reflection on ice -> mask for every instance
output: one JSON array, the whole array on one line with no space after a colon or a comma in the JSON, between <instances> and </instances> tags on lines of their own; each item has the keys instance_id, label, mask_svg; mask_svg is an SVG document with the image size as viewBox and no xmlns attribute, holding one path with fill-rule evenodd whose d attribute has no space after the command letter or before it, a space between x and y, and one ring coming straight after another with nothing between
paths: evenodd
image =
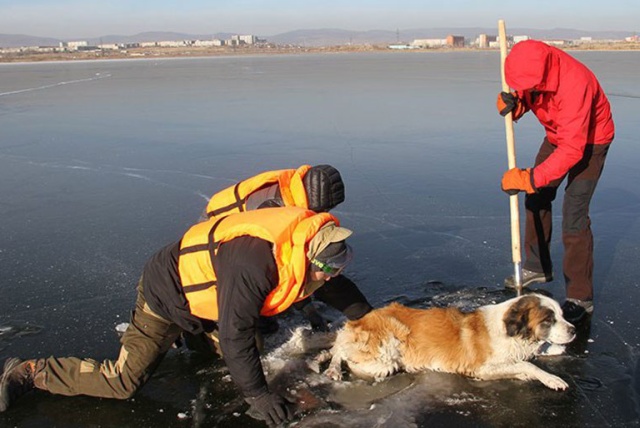
<instances>
[{"instance_id":1,"label":"reflection on ice","mask_svg":"<svg viewBox=\"0 0 640 428\"><path fill-rule=\"evenodd\" d=\"M40 333L44 327L17 320L0 326L0 351L6 348L13 340L13 339L25 336L34 335Z\"/></svg>"},{"instance_id":2,"label":"reflection on ice","mask_svg":"<svg viewBox=\"0 0 640 428\"><path fill-rule=\"evenodd\" d=\"M0 328L0 340L9 340L14 338L19 337L36 334L42 331L44 327L36 325L21 321L13 321L9 324L1 325Z\"/></svg>"},{"instance_id":3,"label":"reflection on ice","mask_svg":"<svg viewBox=\"0 0 640 428\"><path fill-rule=\"evenodd\" d=\"M53 88L65 85L72 84L88 82L110 77L111 77L111 74L104 74L96 73L94 77L87 78L83 79L79 79L68 81L64 81L58 82L51 84L17 90L5 92L0 92L0 96L5 96L18 94L28 92L36 91Z\"/></svg>"}]
</instances>

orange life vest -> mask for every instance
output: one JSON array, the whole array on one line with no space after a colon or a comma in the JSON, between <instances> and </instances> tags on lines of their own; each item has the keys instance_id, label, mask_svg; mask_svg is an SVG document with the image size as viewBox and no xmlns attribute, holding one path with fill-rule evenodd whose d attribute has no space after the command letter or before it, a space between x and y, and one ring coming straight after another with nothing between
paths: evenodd
<instances>
[{"instance_id":1,"label":"orange life vest","mask_svg":"<svg viewBox=\"0 0 640 428\"><path fill-rule=\"evenodd\" d=\"M304 208L308 208L308 202L302 179L311 167L310 165L303 165L296 169L291 169L271 171L264 172L240 182L221 191L213 195L208 202L206 209L207 216L210 218L219 218L231 214L246 211L246 203L249 196L256 191L268 185L278 184L281 194L285 206L292 206Z\"/></svg>"},{"instance_id":2,"label":"orange life vest","mask_svg":"<svg viewBox=\"0 0 640 428\"><path fill-rule=\"evenodd\" d=\"M186 232L181 241L178 262L178 270L184 292L190 307L190 312L197 317L217 321L218 317L217 294L217 279L212 260L216 253L219 245L241 236L252 236L273 243L273 253L279 274L279 283L268 295L261 310L261 315L272 316L282 312L299 299L300 291L305 282L308 264L306 255L309 241L314 237L319 229L329 221L339 224L337 218L327 213L319 213L295 207L281 207L279 208L267 208L230 215L219 219L213 218L195 225Z\"/></svg>"}]
</instances>

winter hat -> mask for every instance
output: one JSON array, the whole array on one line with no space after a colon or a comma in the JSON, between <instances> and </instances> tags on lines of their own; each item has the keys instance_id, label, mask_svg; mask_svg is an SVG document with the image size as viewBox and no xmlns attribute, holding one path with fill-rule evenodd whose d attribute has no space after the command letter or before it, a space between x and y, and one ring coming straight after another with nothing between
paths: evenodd
<instances>
[{"instance_id":1,"label":"winter hat","mask_svg":"<svg viewBox=\"0 0 640 428\"><path fill-rule=\"evenodd\" d=\"M352 249L345 241L352 233L349 229L336 226L333 222L330 222L318 231L309 244L309 250L307 254L308 258L311 262L311 267L313 271L328 269L324 272L338 271L342 270L352 259Z\"/></svg>"},{"instance_id":2,"label":"winter hat","mask_svg":"<svg viewBox=\"0 0 640 428\"><path fill-rule=\"evenodd\" d=\"M324 260L319 259L320 256L331 244L344 242L352 233L352 231L346 228L337 226L333 221L329 221L321 228L318 231L309 243L307 254L307 258L310 260L314 259L314 258L324 262L331 256L331 253L336 252L336 255L338 250L335 246L324 255Z\"/></svg>"},{"instance_id":3,"label":"winter hat","mask_svg":"<svg viewBox=\"0 0 640 428\"><path fill-rule=\"evenodd\" d=\"M334 222L327 222L316 234L309 243L309 248L307 254L308 261L317 260L323 263L336 265L342 262L342 266L334 266L341 268L347 265L352 257L352 252L351 248L345 241L353 232L348 229L336 226ZM303 298L310 295L325 283L325 279L314 281L308 280L302 288L299 297ZM310 267L311 271L318 271L322 269L310 262Z\"/></svg>"},{"instance_id":4,"label":"winter hat","mask_svg":"<svg viewBox=\"0 0 640 428\"><path fill-rule=\"evenodd\" d=\"M329 165L318 165L310 168L303 178L303 183L306 191L309 209L316 212L327 212L345 200L345 195L344 184L338 170Z\"/></svg>"},{"instance_id":5,"label":"winter hat","mask_svg":"<svg viewBox=\"0 0 640 428\"><path fill-rule=\"evenodd\" d=\"M337 276L350 262L352 260L353 254L352 248L344 241L339 241L341 242L332 243L319 254L316 257L314 261L312 261L312 270L316 271L320 269L331 276Z\"/></svg>"}]
</instances>

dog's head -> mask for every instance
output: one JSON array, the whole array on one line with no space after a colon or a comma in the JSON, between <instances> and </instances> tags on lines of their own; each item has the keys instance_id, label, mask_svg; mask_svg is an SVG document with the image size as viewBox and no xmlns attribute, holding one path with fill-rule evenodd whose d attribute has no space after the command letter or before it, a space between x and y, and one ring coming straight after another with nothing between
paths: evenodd
<instances>
[{"instance_id":1,"label":"dog's head","mask_svg":"<svg viewBox=\"0 0 640 428\"><path fill-rule=\"evenodd\" d=\"M535 294L531 294L513 299L513 303L508 308L503 318L508 336L517 337L534 342L540 342L544 341L555 344L565 344L571 342L575 337L575 327L564 319L559 304L554 300L546 296Z\"/></svg>"}]
</instances>

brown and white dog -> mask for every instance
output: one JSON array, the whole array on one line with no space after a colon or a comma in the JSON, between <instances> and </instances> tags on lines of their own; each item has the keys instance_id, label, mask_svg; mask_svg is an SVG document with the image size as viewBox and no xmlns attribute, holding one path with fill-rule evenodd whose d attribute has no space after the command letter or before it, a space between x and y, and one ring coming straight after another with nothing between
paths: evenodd
<instances>
[{"instance_id":1,"label":"brown and white dog","mask_svg":"<svg viewBox=\"0 0 640 428\"><path fill-rule=\"evenodd\" d=\"M461 374L480 380L487 380L511 378L526 380L538 380L551 389L564 391L569 385L563 380L526 361L537 355L544 342L551 344L546 355L558 355L564 351L564 345L575 339L575 327L562 318L562 310L556 301L543 295L529 294L508 300L499 304L482 306L472 312L465 313L454 307L447 308L413 309L396 303L374 310L357 321L348 321L338 333L331 351L320 356L319 360L332 360L325 374L337 381L342 378L341 364L344 360L352 373L359 377L381 379L400 370L411 372L430 370Z\"/></svg>"}]
</instances>

